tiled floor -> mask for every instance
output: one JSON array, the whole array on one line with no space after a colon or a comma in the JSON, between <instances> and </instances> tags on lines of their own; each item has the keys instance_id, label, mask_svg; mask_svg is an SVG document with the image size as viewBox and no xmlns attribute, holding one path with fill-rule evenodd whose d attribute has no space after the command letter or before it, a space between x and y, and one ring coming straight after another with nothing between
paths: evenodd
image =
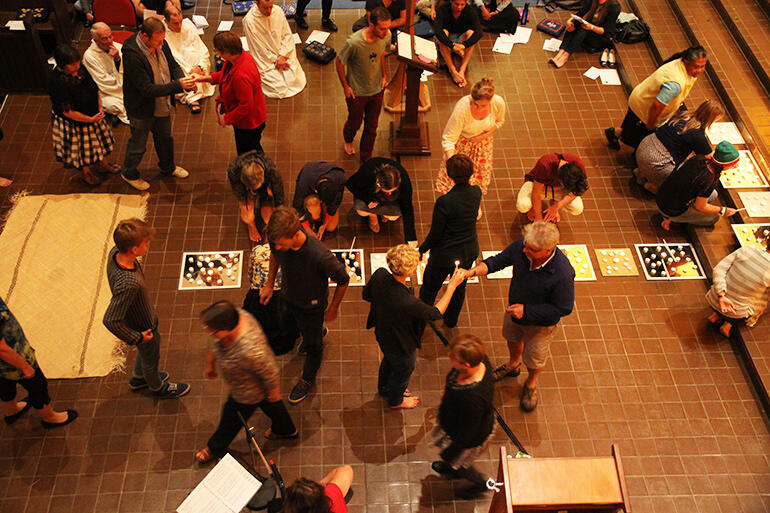
<instances>
[{"instance_id":1,"label":"tiled floor","mask_svg":"<svg viewBox=\"0 0 770 513\"><path fill-rule=\"evenodd\" d=\"M499 384L495 403L523 444L534 457L608 455L611 443L619 443L635 512L757 513L770 510L770 434L729 344L706 330L705 281L653 282L640 278L601 278L576 284L576 311L565 320L551 349L552 358L541 382L541 404L533 414L523 414L517 404L524 377ZM151 180L149 218L160 231L147 256L147 275L161 320L163 368L194 387L182 401L158 402L128 390L124 373L96 379L51 382L56 405L77 408L82 417L65 429L47 433L28 418L0 431L0 512L171 512L208 470L193 463L193 451L205 443L218 418L226 392L221 382L204 380L202 371L207 342L197 320L198 312L217 298L241 301L246 291L177 292L177 266L182 251L249 247L247 233L241 223L224 174L235 152L230 130L218 128L210 99L198 117L178 108L175 123L178 162L192 172L188 181L160 181L149 156L142 171ZM427 441L449 364L439 340L427 333L410 387L422 396L422 406L409 412L388 412L374 390L379 353L372 333L364 329L367 310L358 288L350 288L331 331L315 395L290 409L302 432L298 442L263 444L289 483L299 475L318 478L336 464L352 464L356 473L351 511L382 513L486 511L488 498L472 503L453 500L453 486L429 471L436 452ZM493 37L485 35L470 68L470 82L491 74L508 106L506 123L495 137L495 172L479 227L482 250L499 250L518 235L524 219L515 213L514 200L525 171L546 151L578 152L589 163L589 185L584 216L561 221L562 243L584 243L592 249L658 241L663 235L651 220L655 210L652 200L632 182L629 170L604 146L601 128L621 121L627 103L621 87L602 86L581 76L597 57L577 54L566 68L556 71L547 65L542 34L535 32L528 46L516 46L511 56L491 53ZM277 163L290 194L298 170L306 160L336 160L351 174L359 163L343 154L340 138L346 108L333 67L303 62L310 86L295 99L268 102L269 118L262 144ZM12 194L26 188L31 193L87 192L55 162L50 148L49 103L46 97L12 97L1 121L7 137L0 145L0 172L17 180L11 189L0 191L0 209L7 212ZM431 126L432 157L402 159L414 182L418 236L426 236L435 194L432 185L439 165L439 136L454 103L463 94L442 74L428 79L433 108L424 117ZM499 336L507 284L486 280L471 286L457 332L471 332L485 340L493 362L504 361L507 351ZM329 248L348 247L354 236L365 251L383 251L403 238L400 224L388 225L375 237L351 214L352 198L345 196L340 233L324 241ZM655 67L645 46L639 45L621 49L634 84ZM294 353L280 358L285 392L299 373L301 358ZM200 0L196 13L206 15L213 26L226 16L225 6ZM495 471L497 447L508 442L500 432L478 465L487 473ZM375 154L386 154L389 115L383 113ZM670 54L683 46L673 26L663 31ZM112 178L96 192L132 192L119 178ZM694 88L691 104L713 96L704 80ZM344 33L358 14L347 11L334 13ZM122 158L129 130L119 127L115 157ZM752 333L768 341L766 321ZM328 42L339 50L345 37L337 33ZM672 232L666 240L684 241L684 233ZM240 438L232 449L246 452L246 443ZM310 13L311 28L319 24L318 11ZM256 414L252 422L264 428L264 418Z\"/></svg>"}]
</instances>

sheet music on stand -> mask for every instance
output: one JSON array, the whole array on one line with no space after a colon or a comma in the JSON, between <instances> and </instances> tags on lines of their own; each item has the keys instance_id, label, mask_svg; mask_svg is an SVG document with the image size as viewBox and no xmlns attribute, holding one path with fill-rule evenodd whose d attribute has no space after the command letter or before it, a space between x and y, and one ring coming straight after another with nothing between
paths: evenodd
<instances>
[{"instance_id":1,"label":"sheet music on stand","mask_svg":"<svg viewBox=\"0 0 770 513\"><path fill-rule=\"evenodd\" d=\"M241 511L261 487L261 483L233 458L229 453L222 459L196 487L177 509L177 513L237 513Z\"/></svg>"},{"instance_id":2,"label":"sheet music on stand","mask_svg":"<svg viewBox=\"0 0 770 513\"><path fill-rule=\"evenodd\" d=\"M398 32L397 39L397 47L399 56L406 59L413 60L421 56L427 59L431 62L437 62L438 58L438 54L435 42L418 36L413 36L405 32ZM412 36L414 41L414 52L412 49Z\"/></svg>"}]
</instances>

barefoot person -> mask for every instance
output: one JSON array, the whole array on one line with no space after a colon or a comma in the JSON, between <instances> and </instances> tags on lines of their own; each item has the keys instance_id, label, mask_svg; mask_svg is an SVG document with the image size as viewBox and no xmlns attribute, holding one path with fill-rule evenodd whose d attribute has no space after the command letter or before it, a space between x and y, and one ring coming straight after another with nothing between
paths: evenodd
<instances>
[{"instance_id":1,"label":"barefoot person","mask_svg":"<svg viewBox=\"0 0 770 513\"><path fill-rule=\"evenodd\" d=\"M522 362L527 368L528 377L522 390L520 406L526 412L533 411L538 402L537 384L539 376L546 363L549 348L561 318L570 314L574 307L574 269L565 255L557 247L560 233L554 224L542 220L523 227L523 237L515 241L498 254L486 259L466 273L468 277L487 275L511 266L513 275L509 287L508 300L509 306L505 309L502 333L508 344L509 358L507 363L495 369L495 380L519 376Z\"/></svg>"},{"instance_id":2,"label":"barefoot person","mask_svg":"<svg viewBox=\"0 0 770 513\"><path fill-rule=\"evenodd\" d=\"M20 325L4 301L0 298L0 399L3 403L5 423L9 425L14 423L32 407L40 413L42 426L47 429L64 426L75 420L78 416L77 410L69 410L60 412L53 409L47 386L47 380L37 363L35 351L29 343ZM17 385L21 385L29 395L20 401L16 401Z\"/></svg>"},{"instance_id":3,"label":"barefoot person","mask_svg":"<svg viewBox=\"0 0 770 513\"><path fill-rule=\"evenodd\" d=\"M381 267L373 274L362 292L362 298L371 303L366 329L374 327L377 341L383 355L379 370L378 393L382 396L386 397L390 408L415 408L420 401L407 390L408 383L416 363L416 352L421 346L420 339L427 321L439 320L447 308L454 292L464 280L464 270L455 271L444 294L435 306L428 305L412 295L406 284L406 279L413 275L420 260L419 252L406 244L401 244L390 249L387 254L387 264L390 272Z\"/></svg>"},{"instance_id":4,"label":"barefoot person","mask_svg":"<svg viewBox=\"0 0 770 513\"><path fill-rule=\"evenodd\" d=\"M452 79L459 88L467 85L466 73L467 67L476 45L483 35L480 19L475 9L464 0L451 0L443 3L436 8L436 14L433 26L439 50L447 66ZM453 54L457 55L462 60L459 69L454 65Z\"/></svg>"},{"instance_id":5,"label":"barefoot person","mask_svg":"<svg viewBox=\"0 0 770 513\"><path fill-rule=\"evenodd\" d=\"M259 242L263 240L263 232L275 208L285 204L285 198L282 180L274 162L264 154L254 149L238 156L229 166L227 172L231 188L239 203L240 218L248 227L250 241Z\"/></svg>"},{"instance_id":6,"label":"barefoot person","mask_svg":"<svg viewBox=\"0 0 770 513\"><path fill-rule=\"evenodd\" d=\"M242 427L238 412L247 420L259 408L271 419L271 426L263 433L267 439L297 438L298 432L281 397L280 374L274 355L260 326L252 316L225 300L220 300L203 310L200 317L205 329L212 336L212 346L206 358L205 376L211 380L218 376L215 363L229 387L228 397L223 407L219 425L205 446L194 455L201 464L224 456L228 447Z\"/></svg>"}]
</instances>

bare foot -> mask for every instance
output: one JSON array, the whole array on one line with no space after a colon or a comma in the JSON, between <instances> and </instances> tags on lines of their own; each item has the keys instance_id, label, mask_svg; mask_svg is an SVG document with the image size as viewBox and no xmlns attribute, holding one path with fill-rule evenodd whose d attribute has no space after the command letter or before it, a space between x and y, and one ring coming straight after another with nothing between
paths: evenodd
<instances>
[{"instance_id":1,"label":"bare foot","mask_svg":"<svg viewBox=\"0 0 770 513\"><path fill-rule=\"evenodd\" d=\"M463 77L459 72L455 71L450 71L451 76L453 80L458 87L463 87L463 83L465 79Z\"/></svg>"},{"instance_id":2,"label":"bare foot","mask_svg":"<svg viewBox=\"0 0 770 513\"><path fill-rule=\"evenodd\" d=\"M527 217L530 221L534 222L536 219L534 209L530 209L528 213L527 212Z\"/></svg>"},{"instance_id":3,"label":"bare foot","mask_svg":"<svg viewBox=\"0 0 770 513\"><path fill-rule=\"evenodd\" d=\"M374 216L369 216L369 226L370 230L374 233L379 233L380 229L379 222L376 215L372 215Z\"/></svg>"},{"instance_id":4,"label":"bare foot","mask_svg":"<svg viewBox=\"0 0 770 513\"><path fill-rule=\"evenodd\" d=\"M42 415L43 420L50 423L62 423L68 420L68 414L66 411L62 412L57 412L52 410L50 414Z\"/></svg>"},{"instance_id":5,"label":"bare foot","mask_svg":"<svg viewBox=\"0 0 770 513\"><path fill-rule=\"evenodd\" d=\"M732 325L728 322L724 322L720 328L720 332L724 337L729 338L730 338L731 331Z\"/></svg>"},{"instance_id":6,"label":"bare foot","mask_svg":"<svg viewBox=\"0 0 770 513\"><path fill-rule=\"evenodd\" d=\"M206 446L198 450L195 454L195 458L199 463L203 464L208 462L212 460L213 456L210 452L209 448Z\"/></svg>"},{"instance_id":7,"label":"bare foot","mask_svg":"<svg viewBox=\"0 0 770 513\"><path fill-rule=\"evenodd\" d=\"M665 231L669 231L671 223L671 220L667 219L664 219L661 224L661 226Z\"/></svg>"},{"instance_id":8,"label":"bare foot","mask_svg":"<svg viewBox=\"0 0 770 513\"><path fill-rule=\"evenodd\" d=\"M13 182L13 180L2 177L0 177L0 187L6 187L10 186Z\"/></svg>"},{"instance_id":9,"label":"bare foot","mask_svg":"<svg viewBox=\"0 0 770 513\"><path fill-rule=\"evenodd\" d=\"M411 409L416 407L419 403L419 396L410 396L405 398L401 404L395 406L391 406L391 409Z\"/></svg>"},{"instance_id":10,"label":"bare foot","mask_svg":"<svg viewBox=\"0 0 770 513\"><path fill-rule=\"evenodd\" d=\"M411 393L409 389L407 387L404 392L403 397L411 397Z\"/></svg>"},{"instance_id":11,"label":"bare foot","mask_svg":"<svg viewBox=\"0 0 770 513\"><path fill-rule=\"evenodd\" d=\"M483 211L480 206L477 215L477 219L475 220L479 221L482 217L483 215Z\"/></svg>"},{"instance_id":12,"label":"bare foot","mask_svg":"<svg viewBox=\"0 0 770 513\"><path fill-rule=\"evenodd\" d=\"M344 142L343 145L345 153L350 156L355 155L355 149L353 143L354 142L347 143L349 142Z\"/></svg>"},{"instance_id":13,"label":"bare foot","mask_svg":"<svg viewBox=\"0 0 770 513\"><path fill-rule=\"evenodd\" d=\"M717 323L719 319L719 316L715 313L713 313L707 318L708 322L709 322L713 324Z\"/></svg>"},{"instance_id":14,"label":"bare foot","mask_svg":"<svg viewBox=\"0 0 770 513\"><path fill-rule=\"evenodd\" d=\"M256 228L257 227L249 226L249 237L252 242L259 242L263 239L262 238L258 231Z\"/></svg>"},{"instance_id":15,"label":"bare foot","mask_svg":"<svg viewBox=\"0 0 770 513\"><path fill-rule=\"evenodd\" d=\"M11 416L21 411L25 408L27 403L24 401L19 402L10 402L4 404L4 411L6 416Z\"/></svg>"}]
</instances>

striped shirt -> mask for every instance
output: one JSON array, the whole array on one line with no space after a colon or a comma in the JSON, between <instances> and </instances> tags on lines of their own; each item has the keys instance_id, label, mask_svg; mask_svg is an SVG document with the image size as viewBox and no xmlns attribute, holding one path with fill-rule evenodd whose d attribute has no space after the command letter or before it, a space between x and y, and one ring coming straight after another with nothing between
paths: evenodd
<instances>
[{"instance_id":1,"label":"striped shirt","mask_svg":"<svg viewBox=\"0 0 770 513\"><path fill-rule=\"evenodd\" d=\"M725 291L727 298L733 302L736 313L729 316L735 318L749 318L746 325L753 326L765 309L770 295L770 253L764 250L750 247L741 247L720 261L713 269L713 284L706 296L707 302L716 310L720 312L718 292Z\"/></svg>"},{"instance_id":2,"label":"striped shirt","mask_svg":"<svg viewBox=\"0 0 770 513\"><path fill-rule=\"evenodd\" d=\"M219 368L223 378L230 388L230 395L234 401L243 404L256 404L264 400L268 391L280 385L279 369L273 352L269 345L266 336L258 323L246 310L238 309L240 319L245 321L245 328L241 337L237 339L228 347L224 347L220 340L212 337L213 350L218 362Z\"/></svg>"},{"instance_id":3,"label":"striped shirt","mask_svg":"<svg viewBox=\"0 0 770 513\"><path fill-rule=\"evenodd\" d=\"M157 317L146 288L144 275L140 264L136 260L134 269L128 269L120 266L116 260L117 248L113 247L108 256L107 271L108 282L113 296L103 318L103 323L111 333L128 344L135 345L142 341L142 331L157 328Z\"/></svg>"}]
</instances>

